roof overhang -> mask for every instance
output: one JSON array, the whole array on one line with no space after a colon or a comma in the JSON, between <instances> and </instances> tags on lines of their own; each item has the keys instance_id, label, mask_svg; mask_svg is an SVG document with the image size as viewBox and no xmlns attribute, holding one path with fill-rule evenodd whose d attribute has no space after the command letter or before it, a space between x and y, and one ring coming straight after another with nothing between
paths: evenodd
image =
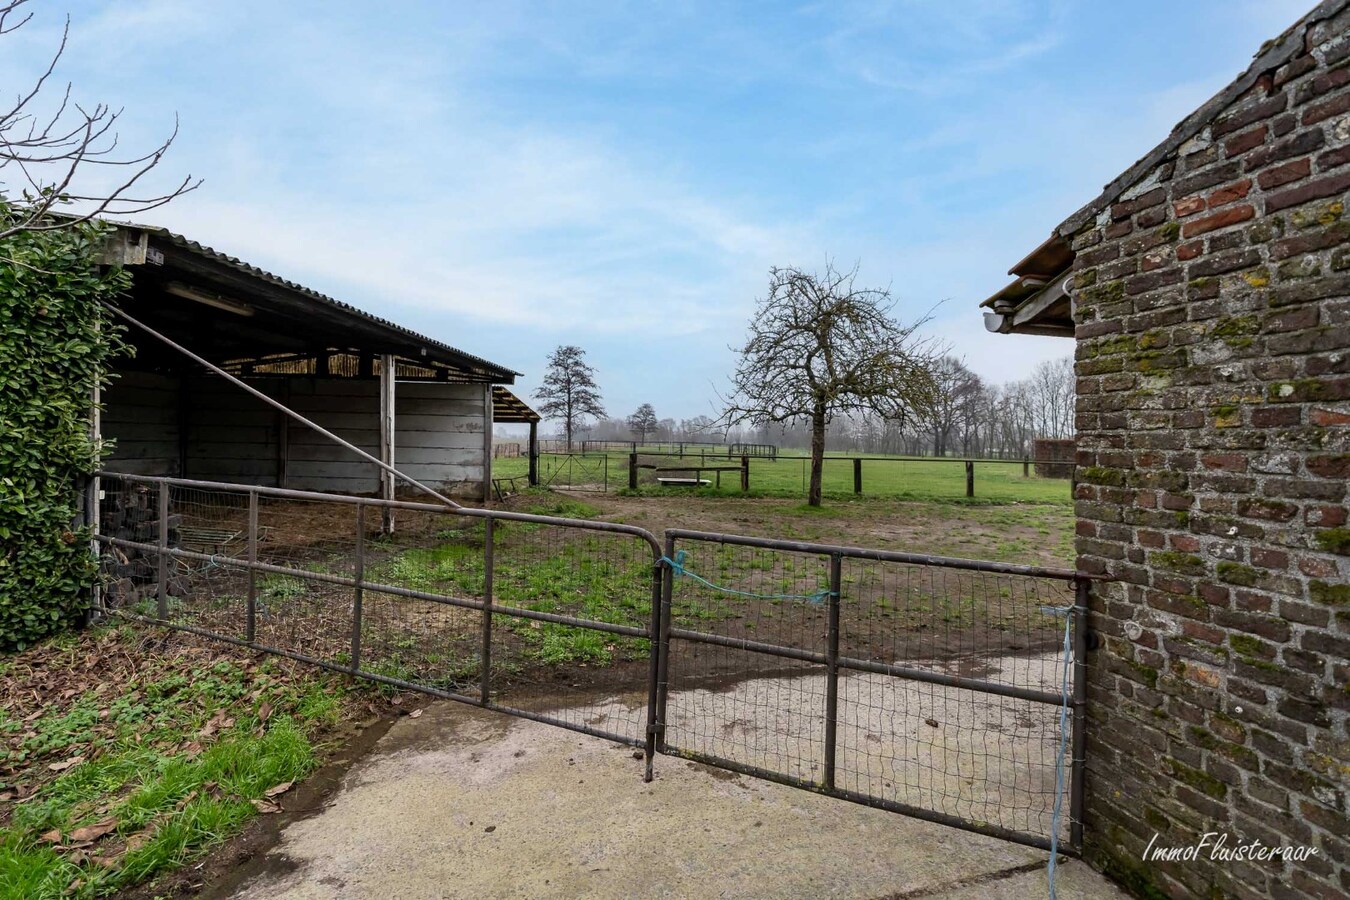
<instances>
[{"instance_id":1,"label":"roof overhang","mask_svg":"<svg viewBox=\"0 0 1350 900\"><path fill-rule=\"evenodd\" d=\"M541 416L507 388L496 385L493 389L493 421L498 423L517 424L529 424L536 423L541 420Z\"/></svg>"},{"instance_id":2,"label":"roof overhang","mask_svg":"<svg viewBox=\"0 0 1350 900\"><path fill-rule=\"evenodd\" d=\"M512 384L518 373L368 313L163 229L119 223L110 237L103 261L132 269L133 289L121 302L129 312L205 358L239 375L372 377L382 355L395 356L397 378Z\"/></svg>"},{"instance_id":3,"label":"roof overhang","mask_svg":"<svg viewBox=\"0 0 1350 900\"><path fill-rule=\"evenodd\" d=\"M1068 242L1057 234L1053 235L1009 270L1015 280L984 301L980 306L992 310L984 314L985 328L991 332L1069 336L1074 334L1071 297L1068 288L1074 253Z\"/></svg>"}]
</instances>

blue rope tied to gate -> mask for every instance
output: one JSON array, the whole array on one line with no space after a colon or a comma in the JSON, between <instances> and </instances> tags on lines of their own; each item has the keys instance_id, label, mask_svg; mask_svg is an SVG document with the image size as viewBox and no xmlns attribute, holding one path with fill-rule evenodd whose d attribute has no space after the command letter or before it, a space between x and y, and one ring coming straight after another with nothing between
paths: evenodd
<instances>
[{"instance_id":1,"label":"blue rope tied to gate","mask_svg":"<svg viewBox=\"0 0 1350 900\"><path fill-rule=\"evenodd\" d=\"M688 557L686 550L678 550L673 558L661 556L660 562L669 566L675 577L687 577L713 590L733 595L756 599L783 600L804 600L816 605L824 604L830 597L837 596L837 593L827 588L808 594L764 594L744 591L715 584L707 579L688 570L685 565L685 561Z\"/></svg>"},{"instance_id":2,"label":"blue rope tied to gate","mask_svg":"<svg viewBox=\"0 0 1350 900\"><path fill-rule=\"evenodd\" d=\"M1073 654L1071 641L1072 609L1041 606L1041 612L1056 616L1064 616L1065 622L1061 679L1061 702L1059 715L1060 739L1056 762L1056 793L1052 816L1051 843L1048 870L1049 899L1056 900L1056 873L1059 838L1062 820L1065 773L1065 758L1069 734L1068 721L1070 702L1070 675Z\"/></svg>"}]
</instances>

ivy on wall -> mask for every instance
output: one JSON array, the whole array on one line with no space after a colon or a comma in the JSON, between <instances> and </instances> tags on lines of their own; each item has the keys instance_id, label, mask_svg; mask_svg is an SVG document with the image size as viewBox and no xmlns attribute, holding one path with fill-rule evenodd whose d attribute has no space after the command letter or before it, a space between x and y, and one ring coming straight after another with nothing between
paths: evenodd
<instances>
[{"instance_id":1,"label":"ivy on wall","mask_svg":"<svg viewBox=\"0 0 1350 900\"><path fill-rule=\"evenodd\" d=\"M102 305L127 289L131 277L121 269L101 270L97 263L106 227L91 223L50 231L22 231L0 241L0 651L20 649L81 620L97 572L86 529L78 526L80 484L96 468L101 452L90 436L91 395L95 384L106 384L109 362L127 351L121 329ZM16 219L11 208L0 196L0 228Z\"/></svg>"}]
</instances>

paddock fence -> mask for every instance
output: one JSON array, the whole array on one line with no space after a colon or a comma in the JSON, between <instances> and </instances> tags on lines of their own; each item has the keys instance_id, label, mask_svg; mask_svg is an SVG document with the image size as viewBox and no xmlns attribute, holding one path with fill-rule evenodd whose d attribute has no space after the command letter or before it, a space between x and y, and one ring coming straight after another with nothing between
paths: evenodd
<instances>
[{"instance_id":1,"label":"paddock fence","mask_svg":"<svg viewBox=\"0 0 1350 900\"><path fill-rule=\"evenodd\" d=\"M642 749L649 780L656 754L666 754L1042 848L1081 848L1086 580L1062 570L684 530L667 530L664 545L645 529L615 523L193 480L99 473L100 610L109 615L162 625L379 682L555 725Z\"/></svg>"}]
</instances>

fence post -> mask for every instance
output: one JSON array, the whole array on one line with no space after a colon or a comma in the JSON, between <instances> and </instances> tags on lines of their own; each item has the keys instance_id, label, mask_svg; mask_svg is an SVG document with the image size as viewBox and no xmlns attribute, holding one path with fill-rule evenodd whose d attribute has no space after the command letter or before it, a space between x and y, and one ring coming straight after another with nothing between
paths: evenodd
<instances>
[{"instance_id":1,"label":"fence post","mask_svg":"<svg viewBox=\"0 0 1350 900\"><path fill-rule=\"evenodd\" d=\"M974 486L974 462L968 459L965 463L966 493L966 497L971 498L975 497Z\"/></svg>"},{"instance_id":2,"label":"fence post","mask_svg":"<svg viewBox=\"0 0 1350 900\"><path fill-rule=\"evenodd\" d=\"M350 655L350 671L354 675L359 671L361 659L361 635L363 624L363 604L365 553L365 504L358 502L356 506L356 541L355 545L353 618Z\"/></svg>"},{"instance_id":3,"label":"fence post","mask_svg":"<svg viewBox=\"0 0 1350 900\"><path fill-rule=\"evenodd\" d=\"M853 458L853 471L854 493L860 495L862 492L862 458Z\"/></svg>"},{"instance_id":4,"label":"fence post","mask_svg":"<svg viewBox=\"0 0 1350 900\"><path fill-rule=\"evenodd\" d=\"M495 566L494 539L494 519L489 517L485 521L484 569L482 639L480 658L480 702L484 706L490 705L491 640L493 620L494 570Z\"/></svg>"},{"instance_id":5,"label":"fence post","mask_svg":"<svg viewBox=\"0 0 1350 900\"><path fill-rule=\"evenodd\" d=\"M836 552L830 556L830 593L828 599L827 642L826 651L827 679L825 726L825 749L823 787L829 790L834 790L836 763L838 683L839 627L842 578L842 557Z\"/></svg>"},{"instance_id":6,"label":"fence post","mask_svg":"<svg viewBox=\"0 0 1350 900\"><path fill-rule=\"evenodd\" d=\"M1023 477L1025 478L1029 477L1030 473L1029 468L1029 458L1024 457L1023 464Z\"/></svg>"},{"instance_id":7,"label":"fence post","mask_svg":"<svg viewBox=\"0 0 1350 900\"><path fill-rule=\"evenodd\" d=\"M258 506L259 502L257 490L250 490L248 497L248 539L247 558L250 564L257 563ZM257 571L250 566L248 573L248 592L246 604L246 641L253 644L256 635Z\"/></svg>"},{"instance_id":8,"label":"fence post","mask_svg":"<svg viewBox=\"0 0 1350 900\"><path fill-rule=\"evenodd\" d=\"M744 493L749 491L750 487L750 457L744 454L741 459L741 471L740 475L741 485L741 491Z\"/></svg>"},{"instance_id":9,"label":"fence post","mask_svg":"<svg viewBox=\"0 0 1350 900\"><path fill-rule=\"evenodd\" d=\"M653 564L652 608L649 626L649 643L648 704L644 754L645 760L644 782L653 781L653 759L657 749L658 731L657 707L659 700L658 684L662 673L661 663L662 649L662 623L663 607L667 596L666 577L668 569L660 559Z\"/></svg>"},{"instance_id":10,"label":"fence post","mask_svg":"<svg viewBox=\"0 0 1350 900\"><path fill-rule=\"evenodd\" d=\"M670 624L672 614L674 573L668 563L662 566L662 582L656 648L658 659L655 682L655 703L653 711L649 712L652 734L651 742L655 752L666 752L665 733L666 711L669 689ZM667 536L665 546L665 558L675 559L675 537Z\"/></svg>"},{"instance_id":11,"label":"fence post","mask_svg":"<svg viewBox=\"0 0 1350 900\"><path fill-rule=\"evenodd\" d=\"M637 490L638 484L638 467L637 463L638 455L636 452L630 452L629 456L628 477L628 486L630 490Z\"/></svg>"},{"instance_id":12,"label":"fence post","mask_svg":"<svg viewBox=\"0 0 1350 900\"><path fill-rule=\"evenodd\" d=\"M1085 800L1084 785L1087 687L1086 682L1087 623L1090 582L1086 578L1075 582L1075 603L1073 609L1073 707L1071 752L1070 809L1070 843L1076 849L1082 849Z\"/></svg>"},{"instance_id":13,"label":"fence post","mask_svg":"<svg viewBox=\"0 0 1350 900\"><path fill-rule=\"evenodd\" d=\"M161 620L168 620L168 536L169 496L170 486L166 480L161 482L158 498L158 545L159 549L157 575L158 596L157 601L157 617Z\"/></svg>"}]
</instances>

